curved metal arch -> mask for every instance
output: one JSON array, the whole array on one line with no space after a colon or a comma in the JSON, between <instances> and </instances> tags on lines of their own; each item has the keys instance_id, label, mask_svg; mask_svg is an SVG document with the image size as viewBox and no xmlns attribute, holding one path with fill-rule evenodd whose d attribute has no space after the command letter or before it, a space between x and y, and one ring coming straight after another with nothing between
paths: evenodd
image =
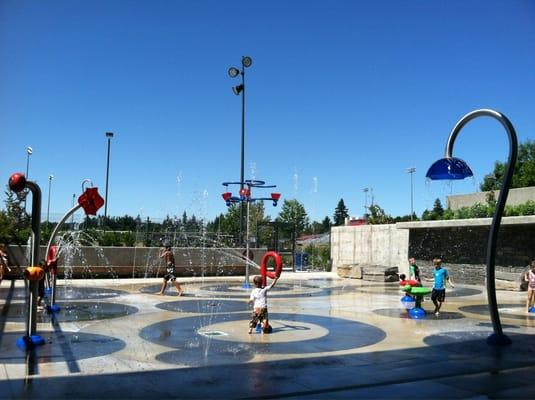
<instances>
[{"instance_id":1,"label":"curved metal arch","mask_svg":"<svg viewBox=\"0 0 535 400\"><path fill-rule=\"evenodd\" d=\"M518 144L517 135L511 122L506 116L499 112L491 109L478 109L467 114L458 121L449 135L445 151L445 157L450 158L452 157L454 143L460 131L467 123L476 118L483 116L491 117L499 121L505 129L508 135L509 143L509 152L505 175L501 187L488 239L486 256L487 294L489 305L489 310L493 327L494 335L489 337L488 344L502 345L511 343L510 339L504 335L501 324L498 309L496 297L495 278L495 268L496 248L499 229L514 171L514 167L516 163L518 150Z\"/></svg>"}]
</instances>

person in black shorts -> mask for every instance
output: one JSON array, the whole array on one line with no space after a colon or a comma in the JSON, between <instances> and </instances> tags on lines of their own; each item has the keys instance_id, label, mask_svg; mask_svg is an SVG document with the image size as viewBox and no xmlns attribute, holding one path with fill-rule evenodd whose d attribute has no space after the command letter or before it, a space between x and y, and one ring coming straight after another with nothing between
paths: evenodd
<instances>
[{"instance_id":1,"label":"person in black shorts","mask_svg":"<svg viewBox=\"0 0 535 400\"><path fill-rule=\"evenodd\" d=\"M442 260L439 258L435 258L433 262L435 269L433 273L434 277L434 283L431 296L431 299L435 306L434 314L438 317L443 302L445 301L446 291L445 284L446 286L446 280L452 288L455 288L447 270L442 267Z\"/></svg>"},{"instance_id":2,"label":"person in black shorts","mask_svg":"<svg viewBox=\"0 0 535 400\"><path fill-rule=\"evenodd\" d=\"M166 266L166 273L163 277L163 280L161 290L156 294L163 295L166 289L168 281L171 280L172 284L177 289L179 297L182 295L183 291L179 283L176 281L175 262L174 254L173 254L171 246L167 246L160 251L159 257L164 259Z\"/></svg>"}]
</instances>

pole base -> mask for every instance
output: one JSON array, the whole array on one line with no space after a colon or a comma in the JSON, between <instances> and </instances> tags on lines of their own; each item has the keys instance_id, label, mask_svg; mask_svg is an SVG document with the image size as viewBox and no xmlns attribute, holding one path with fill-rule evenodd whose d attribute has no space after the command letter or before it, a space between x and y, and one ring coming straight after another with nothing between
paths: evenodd
<instances>
[{"instance_id":1,"label":"pole base","mask_svg":"<svg viewBox=\"0 0 535 400\"><path fill-rule=\"evenodd\" d=\"M39 335L34 334L29 336L24 336L20 338L16 341L16 345L22 350L26 350L34 348L45 344L45 342L44 338Z\"/></svg>"},{"instance_id":2,"label":"pole base","mask_svg":"<svg viewBox=\"0 0 535 400\"><path fill-rule=\"evenodd\" d=\"M424 309L417 307L416 307L409 310L409 316L413 319L424 319L426 314Z\"/></svg>"},{"instance_id":3,"label":"pole base","mask_svg":"<svg viewBox=\"0 0 535 400\"><path fill-rule=\"evenodd\" d=\"M504 334L499 334L493 333L488 337L486 341L488 345L493 346L504 346L511 345L512 343L511 339L507 336Z\"/></svg>"},{"instance_id":4,"label":"pole base","mask_svg":"<svg viewBox=\"0 0 535 400\"><path fill-rule=\"evenodd\" d=\"M47 311L50 313L56 313L60 311L61 310L60 306L56 304L52 304L47 307Z\"/></svg>"}]
</instances>

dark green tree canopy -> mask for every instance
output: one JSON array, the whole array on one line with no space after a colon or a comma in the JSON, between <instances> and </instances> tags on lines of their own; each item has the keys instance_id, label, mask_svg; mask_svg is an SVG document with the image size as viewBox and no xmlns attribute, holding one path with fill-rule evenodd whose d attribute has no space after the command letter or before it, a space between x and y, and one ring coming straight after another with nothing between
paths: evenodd
<instances>
[{"instance_id":1,"label":"dark green tree canopy","mask_svg":"<svg viewBox=\"0 0 535 400\"><path fill-rule=\"evenodd\" d=\"M295 226L295 231L298 236L303 232L308 225L309 222L307 214L303 205L298 201L294 199L290 200L284 200L281 210L277 218L277 221Z\"/></svg>"},{"instance_id":2,"label":"dark green tree canopy","mask_svg":"<svg viewBox=\"0 0 535 400\"><path fill-rule=\"evenodd\" d=\"M515 166L512 182L512 188L518 188L522 187L535 186L535 141L527 140L526 142L519 145L517 162ZM480 186L481 191L485 191L496 190L500 189L505 173L505 164L496 160L493 173L486 175Z\"/></svg>"},{"instance_id":3,"label":"dark green tree canopy","mask_svg":"<svg viewBox=\"0 0 535 400\"><path fill-rule=\"evenodd\" d=\"M347 207L345 205L343 198L341 198L335 210L333 218L334 222L332 223L336 226L340 226L344 224L346 218L349 216Z\"/></svg>"}]
</instances>

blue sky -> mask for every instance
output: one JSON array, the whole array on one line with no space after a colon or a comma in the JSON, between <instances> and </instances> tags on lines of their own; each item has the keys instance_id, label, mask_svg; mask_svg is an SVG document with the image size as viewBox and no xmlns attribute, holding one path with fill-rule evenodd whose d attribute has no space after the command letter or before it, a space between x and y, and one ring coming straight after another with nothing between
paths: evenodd
<instances>
[{"instance_id":1,"label":"blue sky","mask_svg":"<svg viewBox=\"0 0 535 400\"><path fill-rule=\"evenodd\" d=\"M343 198L351 215L362 215L365 197L362 188L373 187L374 200L393 216L410 212L410 178L405 169L416 166L414 177L415 212L431 208L435 197L475 191L496 160L506 161L508 140L499 122L485 118L474 120L462 131L453 154L468 161L475 174L475 179L451 184L426 182L425 173L432 162L443 156L445 142L451 129L464 114L476 108L493 108L507 115L517 130L520 142L535 138L535 1L310 1L229 2L219 1L41 1L5 0L0 3L0 174L6 183L12 172L26 170L26 146L32 146L29 176L41 185L46 211L49 174L53 174L50 209L55 219L70 209L73 193L80 194L82 180L89 177L104 193L106 165L106 131L113 132L107 214L161 217L185 212L210 219L225 210L222 181L239 180L240 164L241 100L230 89L239 82L227 76L229 66L239 66L242 54L252 56L253 64L246 72L246 178L262 179L277 186L283 198L301 200L313 220L332 215L339 199ZM266 203L266 211L274 217L280 210Z\"/></svg>"}]
</instances>

